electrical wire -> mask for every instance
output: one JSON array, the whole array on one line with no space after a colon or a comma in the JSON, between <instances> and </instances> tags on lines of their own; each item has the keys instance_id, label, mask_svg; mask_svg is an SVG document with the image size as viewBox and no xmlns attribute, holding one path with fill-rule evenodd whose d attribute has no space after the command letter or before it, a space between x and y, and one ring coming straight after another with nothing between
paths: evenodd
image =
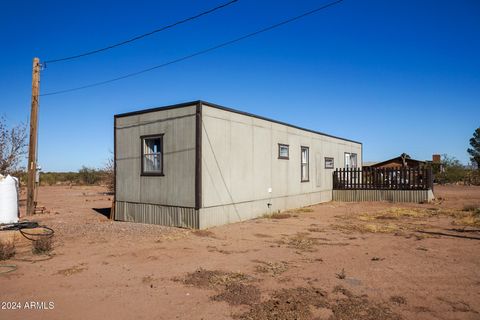
<instances>
[{"instance_id":1,"label":"electrical wire","mask_svg":"<svg viewBox=\"0 0 480 320\"><path fill-rule=\"evenodd\" d=\"M62 58L47 60L42 63L43 66L46 66L47 64L76 59L82 57L88 56L124 45L154 34L174 27L179 25L196 19L214 12L218 10L222 9L238 1L239 0L232 0L230 1L198 14L184 19L163 27L154 30L144 34L140 35L134 37L109 46L75 55Z\"/></svg>"},{"instance_id":2,"label":"electrical wire","mask_svg":"<svg viewBox=\"0 0 480 320\"><path fill-rule=\"evenodd\" d=\"M338 0L321 6L317 8L275 24L237 38L203 50L172 60L168 62L135 72L126 74L115 78L94 83L73 88L49 92L39 95L42 96L47 96L56 95L89 88L103 85L139 75L153 70L171 65L215 50L235 43L268 31L295 21L342 2L344 0Z\"/></svg>"}]
</instances>

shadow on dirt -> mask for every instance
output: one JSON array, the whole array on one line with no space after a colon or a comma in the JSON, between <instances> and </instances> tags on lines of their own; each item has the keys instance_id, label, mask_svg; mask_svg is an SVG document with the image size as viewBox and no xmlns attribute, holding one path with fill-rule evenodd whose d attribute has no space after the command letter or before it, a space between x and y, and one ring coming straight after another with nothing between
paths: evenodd
<instances>
[{"instance_id":1,"label":"shadow on dirt","mask_svg":"<svg viewBox=\"0 0 480 320\"><path fill-rule=\"evenodd\" d=\"M106 217L106 218L110 218L111 210L111 208L109 207L105 208L92 208L93 210L102 215Z\"/></svg>"}]
</instances>

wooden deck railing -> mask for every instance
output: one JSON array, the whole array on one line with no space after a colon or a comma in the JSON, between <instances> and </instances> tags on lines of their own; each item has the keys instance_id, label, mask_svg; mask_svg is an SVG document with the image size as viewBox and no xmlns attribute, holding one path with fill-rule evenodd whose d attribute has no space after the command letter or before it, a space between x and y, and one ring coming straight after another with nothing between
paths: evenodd
<instances>
[{"instance_id":1,"label":"wooden deck railing","mask_svg":"<svg viewBox=\"0 0 480 320\"><path fill-rule=\"evenodd\" d=\"M336 169L333 173L333 189L336 190L424 190L433 189L433 178L431 168L426 167L412 168L399 167L397 168L372 168L366 167L364 168L344 168Z\"/></svg>"}]
</instances>

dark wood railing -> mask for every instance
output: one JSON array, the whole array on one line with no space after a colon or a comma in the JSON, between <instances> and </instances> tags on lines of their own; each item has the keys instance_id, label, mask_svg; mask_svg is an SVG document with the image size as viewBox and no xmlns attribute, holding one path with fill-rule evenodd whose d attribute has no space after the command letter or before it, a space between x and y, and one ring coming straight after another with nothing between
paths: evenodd
<instances>
[{"instance_id":1,"label":"dark wood railing","mask_svg":"<svg viewBox=\"0 0 480 320\"><path fill-rule=\"evenodd\" d=\"M433 178L431 168L426 167L412 168L399 167L397 168L372 168L366 167L364 168L344 168L336 169L333 173L333 189L336 190L423 190L433 189Z\"/></svg>"}]
</instances>

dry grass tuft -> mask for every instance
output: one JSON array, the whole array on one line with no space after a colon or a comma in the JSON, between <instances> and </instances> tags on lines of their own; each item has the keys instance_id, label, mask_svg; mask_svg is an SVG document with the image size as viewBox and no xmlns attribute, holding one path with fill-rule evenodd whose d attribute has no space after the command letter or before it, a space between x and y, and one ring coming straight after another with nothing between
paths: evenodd
<instances>
[{"instance_id":1,"label":"dry grass tuft","mask_svg":"<svg viewBox=\"0 0 480 320\"><path fill-rule=\"evenodd\" d=\"M0 261L3 260L7 260L11 258L15 255L15 244L13 241L9 241L7 242L0 242Z\"/></svg>"},{"instance_id":2,"label":"dry grass tuft","mask_svg":"<svg viewBox=\"0 0 480 320\"><path fill-rule=\"evenodd\" d=\"M298 287L300 288L285 289L275 292L271 298L255 305L247 312L238 316L238 319L245 320L289 320L293 319L302 320L313 319L312 309L325 307L329 304L326 299L326 293L319 289L315 288L308 288Z\"/></svg>"},{"instance_id":3,"label":"dry grass tuft","mask_svg":"<svg viewBox=\"0 0 480 320\"><path fill-rule=\"evenodd\" d=\"M211 271L200 268L194 272L190 273L182 280L174 279L174 281L181 281L185 284L200 288L217 290L216 291L220 293L210 298L213 300L218 301L224 301L232 305L252 305L260 299L260 290L256 287L247 283L255 279L254 278L243 273L227 272L216 270Z\"/></svg>"},{"instance_id":4,"label":"dry grass tuft","mask_svg":"<svg viewBox=\"0 0 480 320\"><path fill-rule=\"evenodd\" d=\"M336 273L336 277L341 280L344 280L346 277L346 273L344 269L342 268L341 272L340 273Z\"/></svg>"},{"instance_id":5,"label":"dry grass tuft","mask_svg":"<svg viewBox=\"0 0 480 320\"><path fill-rule=\"evenodd\" d=\"M309 252L315 251L314 246L318 245L318 240L314 238L309 237L307 233L302 232L298 232L297 234L289 238L287 242L288 247L296 249L303 251L311 251Z\"/></svg>"},{"instance_id":6,"label":"dry grass tuft","mask_svg":"<svg viewBox=\"0 0 480 320\"><path fill-rule=\"evenodd\" d=\"M463 208L463 211L467 211L480 212L480 205L478 204L465 204Z\"/></svg>"},{"instance_id":7,"label":"dry grass tuft","mask_svg":"<svg viewBox=\"0 0 480 320\"><path fill-rule=\"evenodd\" d=\"M216 270L211 271L200 268L194 272L190 273L181 281L185 284L200 288L207 288L214 289L219 287L228 285L234 283L238 283L245 282L253 280L253 277L247 275L243 273L233 272L227 272Z\"/></svg>"},{"instance_id":8,"label":"dry grass tuft","mask_svg":"<svg viewBox=\"0 0 480 320\"><path fill-rule=\"evenodd\" d=\"M53 247L53 242L52 238L48 237L44 237L37 240L32 241L32 252L35 254L47 254L51 252Z\"/></svg>"},{"instance_id":9,"label":"dry grass tuft","mask_svg":"<svg viewBox=\"0 0 480 320\"><path fill-rule=\"evenodd\" d=\"M76 274L82 272L88 268L81 266L83 265L78 265L80 266L74 266L70 268L64 269L58 271L57 274L60 274L66 276L70 276L74 274Z\"/></svg>"},{"instance_id":10,"label":"dry grass tuft","mask_svg":"<svg viewBox=\"0 0 480 320\"><path fill-rule=\"evenodd\" d=\"M294 210L296 213L307 213L315 211L312 208L308 207L304 207L302 208L301 208Z\"/></svg>"},{"instance_id":11,"label":"dry grass tuft","mask_svg":"<svg viewBox=\"0 0 480 320\"><path fill-rule=\"evenodd\" d=\"M406 298L402 296L395 295L390 297L390 301L395 304L400 305L405 305L407 302Z\"/></svg>"},{"instance_id":12,"label":"dry grass tuft","mask_svg":"<svg viewBox=\"0 0 480 320\"><path fill-rule=\"evenodd\" d=\"M476 213L472 213L468 215L465 215L465 216L458 219L454 220L454 224L459 225L476 227L480 227L480 212Z\"/></svg>"},{"instance_id":13,"label":"dry grass tuft","mask_svg":"<svg viewBox=\"0 0 480 320\"><path fill-rule=\"evenodd\" d=\"M267 234L257 233L253 234L255 237L262 238L272 238L272 236Z\"/></svg>"},{"instance_id":14,"label":"dry grass tuft","mask_svg":"<svg viewBox=\"0 0 480 320\"><path fill-rule=\"evenodd\" d=\"M287 271L289 267L287 262L283 262L258 261L260 264L256 266L256 271L260 273L264 273L269 274L274 277Z\"/></svg>"},{"instance_id":15,"label":"dry grass tuft","mask_svg":"<svg viewBox=\"0 0 480 320\"><path fill-rule=\"evenodd\" d=\"M259 301L261 296L260 290L256 287L252 285L247 285L242 283L234 282L226 285L222 292L210 298L215 301L224 301L231 305L252 305Z\"/></svg>"},{"instance_id":16,"label":"dry grass tuft","mask_svg":"<svg viewBox=\"0 0 480 320\"><path fill-rule=\"evenodd\" d=\"M211 231L207 230L193 230L191 233L199 237L208 237L215 238L215 234Z\"/></svg>"},{"instance_id":17,"label":"dry grass tuft","mask_svg":"<svg viewBox=\"0 0 480 320\"><path fill-rule=\"evenodd\" d=\"M390 223L386 224L378 223L363 223L353 222L355 223L337 224L332 226L334 229L346 232L374 233L393 233L401 231L404 229L402 226L396 224Z\"/></svg>"},{"instance_id":18,"label":"dry grass tuft","mask_svg":"<svg viewBox=\"0 0 480 320\"><path fill-rule=\"evenodd\" d=\"M362 221L385 220L394 220L404 218L423 218L435 216L439 214L439 210L435 208L424 209L422 208L404 208L394 207L386 210L374 213L364 213L357 216L357 220L358 219Z\"/></svg>"},{"instance_id":19,"label":"dry grass tuft","mask_svg":"<svg viewBox=\"0 0 480 320\"><path fill-rule=\"evenodd\" d=\"M285 289L274 292L270 299L256 304L247 312L236 317L242 320L288 320L295 319L300 320L326 318L333 320L376 320L380 319L385 320L398 320L402 318L394 313L386 306L373 303L364 296L357 296L342 287L335 287L334 292L344 295L340 298L329 298L325 292L320 289L312 287L307 288L303 287ZM329 315L325 317L318 317L323 312Z\"/></svg>"},{"instance_id":20,"label":"dry grass tuft","mask_svg":"<svg viewBox=\"0 0 480 320\"><path fill-rule=\"evenodd\" d=\"M452 224L457 225L480 227L480 210L474 206L466 206L465 210L442 209L432 207L430 208L401 208L395 207L380 211L369 213L364 213L356 215L349 215L337 216L338 219L342 219L343 223L332 225L333 229L339 230L345 232L375 233L388 233L403 234L418 230L420 226L417 222L433 217L440 217L438 216L448 217L453 219Z\"/></svg>"},{"instance_id":21,"label":"dry grass tuft","mask_svg":"<svg viewBox=\"0 0 480 320\"><path fill-rule=\"evenodd\" d=\"M370 302L365 296L356 296L352 294L346 298L338 300L337 303L331 306L333 313L333 319L352 320L376 320L380 319L385 320L398 320L402 319L401 317L390 310L388 306Z\"/></svg>"},{"instance_id":22,"label":"dry grass tuft","mask_svg":"<svg viewBox=\"0 0 480 320\"><path fill-rule=\"evenodd\" d=\"M263 218L272 219L287 219L292 217L292 215L290 213L286 212L280 213L282 212L274 212L276 213L268 214L263 215Z\"/></svg>"}]
</instances>

